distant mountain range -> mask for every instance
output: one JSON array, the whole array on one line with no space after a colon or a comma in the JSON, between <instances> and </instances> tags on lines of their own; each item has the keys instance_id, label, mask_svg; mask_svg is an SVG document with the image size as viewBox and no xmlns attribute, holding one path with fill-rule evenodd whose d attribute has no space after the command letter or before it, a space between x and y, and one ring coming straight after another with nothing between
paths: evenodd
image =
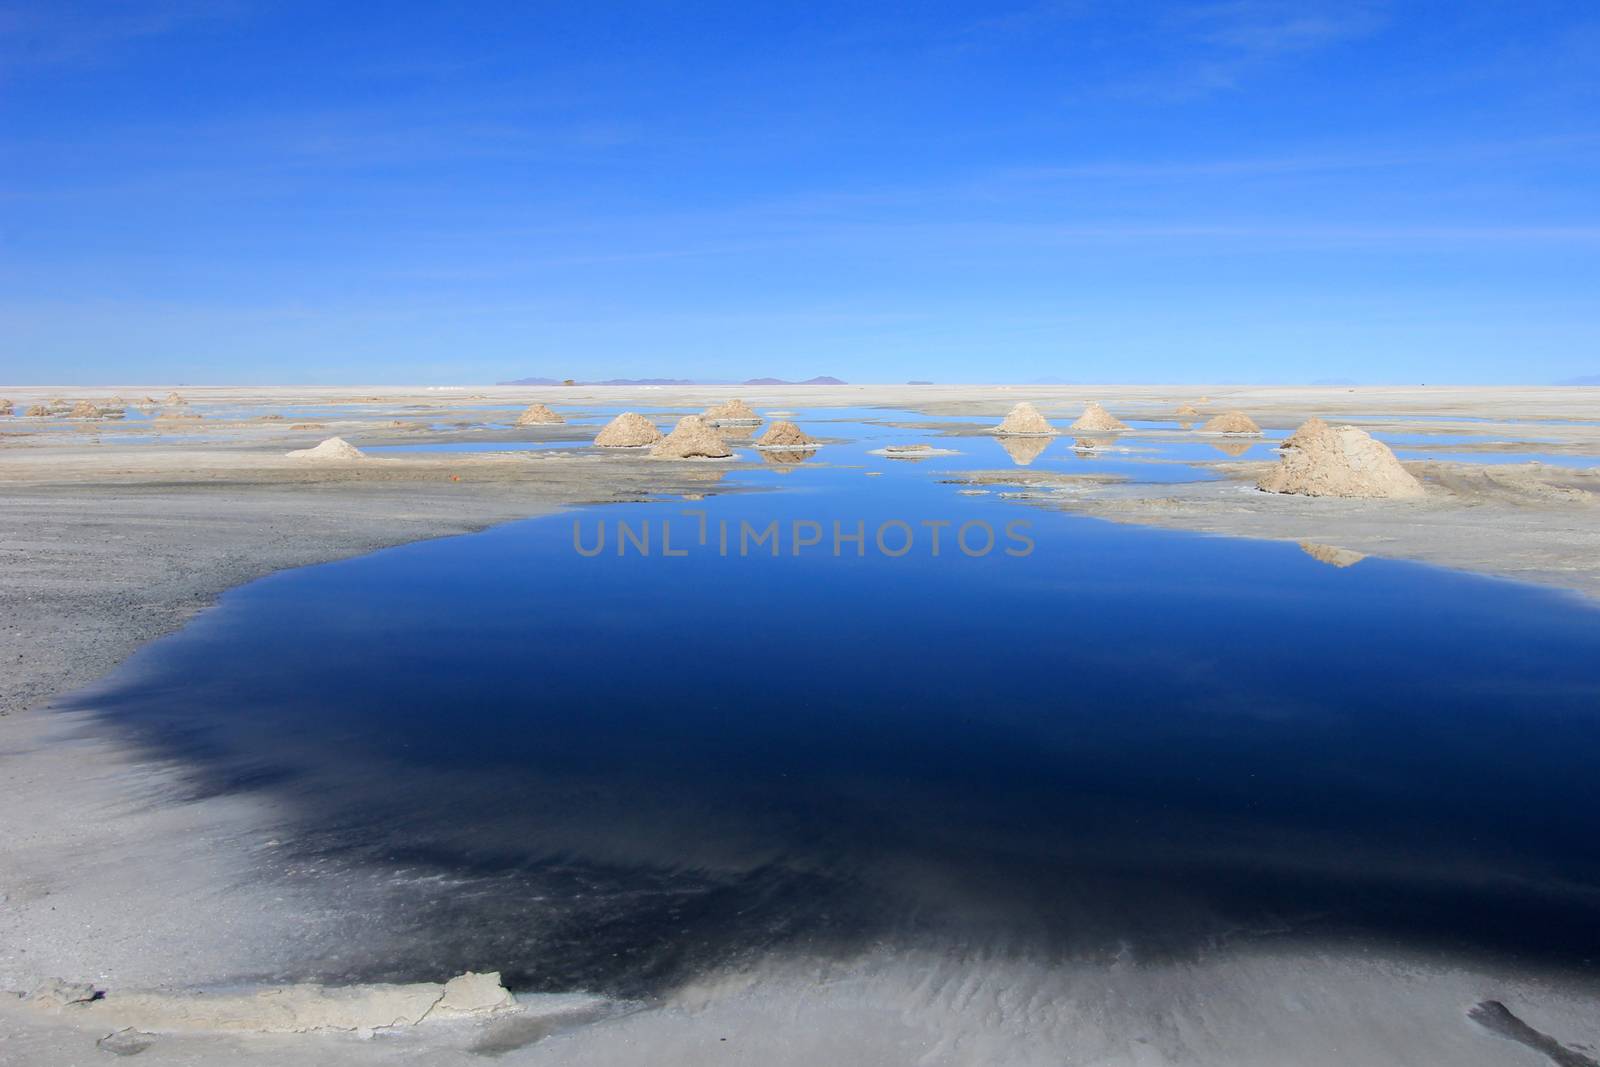
<instances>
[{"instance_id":1,"label":"distant mountain range","mask_svg":"<svg viewBox=\"0 0 1600 1067\"><path fill-rule=\"evenodd\" d=\"M771 377L749 379L741 383L732 380L667 378L610 379L595 381L564 380L545 377L531 377L495 383L499 385L520 386L552 386L568 384L578 385L629 386L664 385L726 385L733 384L756 385L843 385L848 383L835 377L827 376L819 376L797 382Z\"/></svg>"},{"instance_id":2,"label":"distant mountain range","mask_svg":"<svg viewBox=\"0 0 1600 1067\"><path fill-rule=\"evenodd\" d=\"M609 379L596 381L582 380L566 380L543 377L531 377L494 383L498 385L527 386L551 386L568 384L577 385L612 385L627 386L660 385L729 384L735 384L731 381L714 383L699 380L672 378Z\"/></svg>"},{"instance_id":3,"label":"distant mountain range","mask_svg":"<svg viewBox=\"0 0 1600 1067\"><path fill-rule=\"evenodd\" d=\"M741 384L750 385L843 385L847 383L840 379L830 376L817 376L801 381L792 381L771 377L755 378L746 380Z\"/></svg>"}]
</instances>

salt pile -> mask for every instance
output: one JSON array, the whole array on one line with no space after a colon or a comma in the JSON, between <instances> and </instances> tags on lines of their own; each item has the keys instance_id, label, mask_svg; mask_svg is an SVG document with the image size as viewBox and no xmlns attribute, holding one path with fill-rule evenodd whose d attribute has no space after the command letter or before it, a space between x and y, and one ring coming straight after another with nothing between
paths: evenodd
<instances>
[{"instance_id":1,"label":"salt pile","mask_svg":"<svg viewBox=\"0 0 1600 1067\"><path fill-rule=\"evenodd\" d=\"M365 454L340 437L336 436L325 440L313 448L292 451L287 453L288 457L319 461L335 461L356 460L364 458Z\"/></svg>"},{"instance_id":2,"label":"salt pile","mask_svg":"<svg viewBox=\"0 0 1600 1067\"><path fill-rule=\"evenodd\" d=\"M99 409L91 402L87 400L79 400L73 405L68 413L69 417L76 418L99 418Z\"/></svg>"},{"instance_id":3,"label":"salt pile","mask_svg":"<svg viewBox=\"0 0 1600 1067\"><path fill-rule=\"evenodd\" d=\"M703 416L704 420L714 425L720 423L758 423L762 421L760 416L741 399L736 399L708 408Z\"/></svg>"},{"instance_id":4,"label":"salt pile","mask_svg":"<svg viewBox=\"0 0 1600 1067\"><path fill-rule=\"evenodd\" d=\"M1201 432L1206 433L1244 435L1261 435L1261 428L1249 416L1239 411L1230 411L1213 417L1202 426Z\"/></svg>"},{"instance_id":5,"label":"salt pile","mask_svg":"<svg viewBox=\"0 0 1600 1067\"><path fill-rule=\"evenodd\" d=\"M10 416L14 414L14 405L12 401L8 399L0 399L0 415L6 416Z\"/></svg>"},{"instance_id":6,"label":"salt pile","mask_svg":"<svg viewBox=\"0 0 1600 1067\"><path fill-rule=\"evenodd\" d=\"M1091 453L1106 450L1110 442L1088 437L1079 437L1074 440L1073 451L1081 453Z\"/></svg>"},{"instance_id":7,"label":"salt pile","mask_svg":"<svg viewBox=\"0 0 1600 1067\"><path fill-rule=\"evenodd\" d=\"M661 440L663 435L650 420L634 412L624 412L616 417L604 427L594 440L594 444L600 447L627 448L651 445Z\"/></svg>"},{"instance_id":8,"label":"salt pile","mask_svg":"<svg viewBox=\"0 0 1600 1067\"><path fill-rule=\"evenodd\" d=\"M522 412L515 425L522 426L545 424L565 424L565 418L542 403L532 405Z\"/></svg>"},{"instance_id":9,"label":"salt pile","mask_svg":"<svg viewBox=\"0 0 1600 1067\"><path fill-rule=\"evenodd\" d=\"M174 391L169 393L164 402L167 406L185 406L189 402L176 392Z\"/></svg>"},{"instance_id":10,"label":"salt pile","mask_svg":"<svg viewBox=\"0 0 1600 1067\"><path fill-rule=\"evenodd\" d=\"M733 455L725 441L703 417L695 415L683 416L671 432L653 446L650 455L660 458L725 458Z\"/></svg>"},{"instance_id":11,"label":"salt pile","mask_svg":"<svg viewBox=\"0 0 1600 1067\"><path fill-rule=\"evenodd\" d=\"M1269 492L1330 497L1389 499L1415 499L1426 495L1422 485L1404 468L1388 447L1355 426L1332 427L1318 419L1311 419L1284 443L1281 461L1258 480L1258 488Z\"/></svg>"},{"instance_id":12,"label":"salt pile","mask_svg":"<svg viewBox=\"0 0 1600 1067\"><path fill-rule=\"evenodd\" d=\"M1292 434L1281 443L1280 448L1290 448L1299 447L1302 442L1325 432L1329 429L1329 424L1317 417L1311 417Z\"/></svg>"},{"instance_id":13,"label":"salt pile","mask_svg":"<svg viewBox=\"0 0 1600 1067\"><path fill-rule=\"evenodd\" d=\"M1017 403L999 425L990 432L999 435L1026 436L1046 436L1053 435L1057 432L1031 403L1025 401Z\"/></svg>"},{"instance_id":14,"label":"salt pile","mask_svg":"<svg viewBox=\"0 0 1600 1067\"><path fill-rule=\"evenodd\" d=\"M1128 429L1127 425L1104 409L1098 402L1091 401L1086 406L1083 414L1070 426L1073 430L1097 432L1106 432L1119 431Z\"/></svg>"},{"instance_id":15,"label":"salt pile","mask_svg":"<svg viewBox=\"0 0 1600 1067\"><path fill-rule=\"evenodd\" d=\"M772 424L756 443L757 448L770 449L806 449L819 447L820 442L803 431L791 421L779 421Z\"/></svg>"},{"instance_id":16,"label":"salt pile","mask_svg":"<svg viewBox=\"0 0 1600 1067\"><path fill-rule=\"evenodd\" d=\"M1176 413L1180 419L1189 419L1198 418L1201 412L1192 405L1186 403L1178 407Z\"/></svg>"}]
</instances>

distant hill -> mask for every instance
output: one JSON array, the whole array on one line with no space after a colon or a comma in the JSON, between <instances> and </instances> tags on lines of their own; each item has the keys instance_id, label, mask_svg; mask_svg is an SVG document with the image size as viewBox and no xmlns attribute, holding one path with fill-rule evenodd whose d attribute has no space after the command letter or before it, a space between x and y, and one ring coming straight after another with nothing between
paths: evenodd
<instances>
[{"instance_id":1,"label":"distant hill","mask_svg":"<svg viewBox=\"0 0 1600 1067\"><path fill-rule=\"evenodd\" d=\"M581 385L625 386L672 385L735 384L730 380L714 380L671 378L615 378L602 380L574 380L572 384ZM498 385L517 386L550 386L567 384L564 380L542 377L530 377L494 383Z\"/></svg>"},{"instance_id":2,"label":"distant hill","mask_svg":"<svg viewBox=\"0 0 1600 1067\"><path fill-rule=\"evenodd\" d=\"M709 384L703 381L691 379L669 378L655 378L623 379L619 378L583 383L611 386L670 385L682 385Z\"/></svg>"},{"instance_id":3,"label":"distant hill","mask_svg":"<svg viewBox=\"0 0 1600 1067\"><path fill-rule=\"evenodd\" d=\"M749 379L741 384L749 385L844 385L848 383L835 377L827 376L819 376L797 382L773 377L765 377Z\"/></svg>"},{"instance_id":4,"label":"distant hill","mask_svg":"<svg viewBox=\"0 0 1600 1067\"><path fill-rule=\"evenodd\" d=\"M1600 374L1593 375L1584 375L1562 380L1555 383L1556 385L1567 386L1600 386Z\"/></svg>"},{"instance_id":5,"label":"distant hill","mask_svg":"<svg viewBox=\"0 0 1600 1067\"><path fill-rule=\"evenodd\" d=\"M771 377L753 378L740 383L730 379L642 378L616 378L600 380L574 380L572 384L588 386L678 386L701 385L843 385L848 383L835 377L819 376L797 382ZM545 377L529 377L494 383L505 386L556 386L567 384L564 380Z\"/></svg>"}]
</instances>

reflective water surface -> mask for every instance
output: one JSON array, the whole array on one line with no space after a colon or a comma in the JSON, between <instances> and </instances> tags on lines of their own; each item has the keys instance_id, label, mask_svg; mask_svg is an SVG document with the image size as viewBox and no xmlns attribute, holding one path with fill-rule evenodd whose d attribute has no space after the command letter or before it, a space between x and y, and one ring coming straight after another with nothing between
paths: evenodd
<instances>
[{"instance_id":1,"label":"reflective water surface","mask_svg":"<svg viewBox=\"0 0 1600 1067\"><path fill-rule=\"evenodd\" d=\"M522 988L649 992L711 968L782 950L847 954L868 945L942 946L1043 958L1189 955L1238 939L1368 940L1590 968L1600 950L1600 614L1575 597L1393 561L1334 568L1293 546L1116 526L960 490L942 472L1008 466L1014 458L998 441L895 429L850 413L798 421L832 444L726 477L702 499L602 506L277 575L234 592L187 629L144 650L106 683L72 700L191 769L196 792L256 791L283 804L293 827L280 860L383 886L391 938L380 951L307 962L320 977L421 978L492 967ZM1182 464L1075 455L1071 438L1048 440L1027 469L1154 478L1204 476ZM870 455L884 444L920 440L959 451L916 463ZM740 544L776 521L775 540Z\"/></svg>"}]
</instances>

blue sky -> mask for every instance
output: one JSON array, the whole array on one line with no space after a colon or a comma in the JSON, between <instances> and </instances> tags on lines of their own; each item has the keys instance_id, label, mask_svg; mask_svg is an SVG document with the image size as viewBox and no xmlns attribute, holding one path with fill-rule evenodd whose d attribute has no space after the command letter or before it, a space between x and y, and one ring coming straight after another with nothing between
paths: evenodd
<instances>
[{"instance_id":1,"label":"blue sky","mask_svg":"<svg viewBox=\"0 0 1600 1067\"><path fill-rule=\"evenodd\" d=\"M306 3L288 2L0 3L0 382L487 382L513 377L836 375L852 380L1541 382L1600 370L1600 4L1529 2L873 3Z\"/></svg>"}]
</instances>

